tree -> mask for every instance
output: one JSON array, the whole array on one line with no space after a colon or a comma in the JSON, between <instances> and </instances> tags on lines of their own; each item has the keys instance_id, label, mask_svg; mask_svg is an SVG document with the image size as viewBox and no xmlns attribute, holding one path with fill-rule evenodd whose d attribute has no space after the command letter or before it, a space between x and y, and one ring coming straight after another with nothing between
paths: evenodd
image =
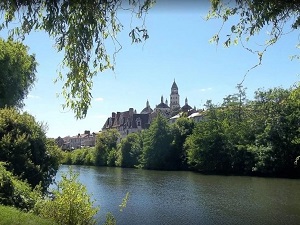
<instances>
[{"instance_id":1,"label":"tree","mask_svg":"<svg viewBox=\"0 0 300 225\"><path fill-rule=\"evenodd\" d=\"M63 89L62 94L66 99L64 106L72 109L75 113L76 118L84 118L91 103L91 89L93 84L92 79L97 73L109 69L114 69L115 54L122 48L117 39L117 35L122 29L122 25L118 18L118 12L121 10L128 10L139 19L143 19L146 13L153 4L155 0L130 0L126 1L118 0L82 0L78 1L60 0L54 0L48 1L44 0L26 1L5 0L0 2L0 11L4 12L5 16L0 28L9 28L9 24L15 25L10 31L10 36L24 39L26 35L35 30L43 30L55 39L57 51L64 51L64 57L61 65L70 69L65 75L59 73L59 79L63 80L66 78ZM147 39L149 37L143 22L141 26L137 26L131 30L129 34L134 43ZM116 46L112 53L108 52L106 46L107 43L112 43ZM113 62L110 61L113 57Z\"/></svg>"},{"instance_id":2,"label":"tree","mask_svg":"<svg viewBox=\"0 0 300 225\"><path fill-rule=\"evenodd\" d=\"M187 156L186 152L184 148L184 144L186 140L187 137L192 134L192 132L195 126L195 121L186 117L179 117L173 125L172 123L171 129L172 135L173 137L171 155L171 160L169 160L173 162L173 167L179 169L186 169L187 167Z\"/></svg>"},{"instance_id":3,"label":"tree","mask_svg":"<svg viewBox=\"0 0 300 225\"><path fill-rule=\"evenodd\" d=\"M0 161L5 161L7 170L12 172L14 175L18 176L23 180L27 180L30 185L33 188L41 183L44 192L47 189L58 169L58 151L59 151L53 142L47 140L45 132L45 126L41 123L36 122L33 116L26 113L21 114L14 109L5 108L0 110Z\"/></svg>"},{"instance_id":4,"label":"tree","mask_svg":"<svg viewBox=\"0 0 300 225\"><path fill-rule=\"evenodd\" d=\"M257 121L256 142L259 156L260 156L256 166L257 171L267 174L285 176L299 176L299 171L296 170L294 166L294 162L296 158L300 153L299 149L299 137L300 139L299 127L300 103L298 98L299 96L299 87L294 87L293 89L287 90L280 88L274 88L267 91L261 91L256 92L256 103L254 106L255 111L259 113L257 117Z\"/></svg>"},{"instance_id":5,"label":"tree","mask_svg":"<svg viewBox=\"0 0 300 225\"><path fill-rule=\"evenodd\" d=\"M170 156L172 136L171 135L170 127L167 120L160 114L158 115L151 124L149 128L145 133L144 138L143 151L141 157L141 167L148 169L170 169Z\"/></svg>"},{"instance_id":6,"label":"tree","mask_svg":"<svg viewBox=\"0 0 300 225\"><path fill-rule=\"evenodd\" d=\"M125 137L127 138L122 139L119 146L118 153L118 166L125 167L134 167L138 165L139 163L139 158L141 154L142 150L142 134L140 133L130 133L130 134Z\"/></svg>"},{"instance_id":7,"label":"tree","mask_svg":"<svg viewBox=\"0 0 300 225\"><path fill-rule=\"evenodd\" d=\"M117 143L120 135L118 131L115 129L109 129L98 134L97 136L95 150L95 164L98 166L104 166L108 165L108 158L110 162L111 161L113 157L114 159L115 149L117 149Z\"/></svg>"},{"instance_id":8,"label":"tree","mask_svg":"<svg viewBox=\"0 0 300 225\"><path fill-rule=\"evenodd\" d=\"M222 116L223 118L222 110L209 102L206 106L210 108L206 111L205 120L197 124L191 135L186 138L185 146L187 153L187 161L190 167L198 171L224 173L230 170L231 163L230 160L230 153L228 147L228 142L225 131Z\"/></svg>"},{"instance_id":9,"label":"tree","mask_svg":"<svg viewBox=\"0 0 300 225\"><path fill-rule=\"evenodd\" d=\"M208 15L208 19L215 18L222 19L224 23L228 22L230 17L238 16L238 22L232 25L228 35L224 35L226 38L223 44L228 47L233 43L236 44L240 41L244 47L245 41L247 41L252 37L260 33L264 28L268 27L268 38L265 45L261 50L256 50L246 47L245 48L253 53L257 54L259 60L258 64L253 67L255 67L261 64L262 58L264 53L270 46L274 44L287 32L298 30L300 26L300 16L299 12L300 8L300 2L296 0L249 0L245 1L241 0L211 0L211 9ZM218 33L212 37L212 41L218 43L220 38L220 33L223 27L222 26ZM299 56L296 56L299 60Z\"/></svg>"},{"instance_id":10,"label":"tree","mask_svg":"<svg viewBox=\"0 0 300 225\"><path fill-rule=\"evenodd\" d=\"M0 108L4 108L5 106L10 107L14 106L20 108L24 105L23 101L27 96L29 92L33 86L36 79L35 73L37 64L35 60L35 55L28 55L28 47L24 46L22 43L9 40L6 41L0 38L0 98Z\"/></svg>"}]
</instances>

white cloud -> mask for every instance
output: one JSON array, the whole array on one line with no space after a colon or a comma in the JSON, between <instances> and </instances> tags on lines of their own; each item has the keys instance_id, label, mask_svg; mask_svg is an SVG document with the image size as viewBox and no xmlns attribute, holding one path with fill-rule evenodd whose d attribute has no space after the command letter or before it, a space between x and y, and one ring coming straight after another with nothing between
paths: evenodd
<instances>
[{"instance_id":1,"label":"white cloud","mask_svg":"<svg viewBox=\"0 0 300 225\"><path fill-rule=\"evenodd\" d=\"M205 92L210 91L213 89L211 88L204 88L199 90L202 92Z\"/></svg>"},{"instance_id":2,"label":"white cloud","mask_svg":"<svg viewBox=\"0 0 300 225\"><path fill-rule=\"evenodd\" d=\"M104 98L100 97L96 98L95 97L95 101L104 101Z\"/></svg>"},{"instance_id":3,"label":"white cloud","mask_svg":"<svg viewBox=\"0 0 300 225\"><path fill-rule=\"evenodd\" d=\"M40 99L40 96L34 95L29 95L26 97L33 99Z\"/></svg>"}]
</instances>

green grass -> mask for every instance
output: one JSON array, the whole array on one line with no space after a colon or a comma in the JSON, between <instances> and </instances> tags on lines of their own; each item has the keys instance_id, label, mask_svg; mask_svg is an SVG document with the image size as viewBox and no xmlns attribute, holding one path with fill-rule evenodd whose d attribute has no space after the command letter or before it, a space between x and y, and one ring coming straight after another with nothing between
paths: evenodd
<instances>
[{"instance_id":1,"label":"green grass","mask_svg":"<svg viewBox=\"0 0 300 225\"><path fill-rule=\"evenodd\" d=\"M0 205L0 225L58 225L53 221L48 219L44 219L37 216L31 213L26 213L18 210L18 209L11 207Z\"/></svg>"}]
</instances>

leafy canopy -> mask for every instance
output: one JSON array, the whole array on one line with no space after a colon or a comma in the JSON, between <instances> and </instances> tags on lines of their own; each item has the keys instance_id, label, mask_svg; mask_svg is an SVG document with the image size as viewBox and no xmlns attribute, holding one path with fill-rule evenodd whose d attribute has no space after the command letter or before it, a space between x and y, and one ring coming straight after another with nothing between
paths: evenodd
<instances>
[{"instance_id":1,"label":"leafy canopy","mask_svg":"<svg viewBox=\"0 0 300 225\"><path fill-rule=\"evenodd\" d=\"M23 180L27 180L30 185L33 188L41 183L44 192L47 189L58 169L59 163L59 153L60 151L53 141L47 140L45 132L45 126L42 124L35 121L34 117L26 113L21 114L14 109L5 108L0 110L0 160L6 162L6 169Z\"/></svg>"},{"instance_id":2,"label":"leafy canopy","mask_svg":"<svg viewBox=\"0 0 300 225\"><path fill-rule=\"evenodd\" d=\"M37 64L34 55L28 55L28 48L19 42L15 42L11 40L6 41L0 38L0 98L0 108L9 107L16 107L20 108L24 105L23 101L27 96L29 92L33 86L36 79L35 73Z\"/></svg>"},{"instance_id":3,"label":"leafy canopy","mask_svg":"<svg viewBox=\"0 0 300 225\"><path fill-rule=\"evenodd\" d=\"M55 39L57 52L64 51L64 57L62 63L62 68L68 68L66 74L59 73L58 79L65 80L63 88L62 94L66 101L63 107L71 108L75 113L76 118L84 118L91 103L92 96L91 91L93 83L92 79L98 72L102 72L107 69L114 69L114 62L115 54L122 48L117 39L117 35L122 29L122 25L118 18L118 12L121 10L128 10L139 19L143 19L145 14L155 1L153 0L130 0L126 1L118 0L81 0L77 1L61 0L35 0L31 1L23 0L4 0L0 2L0 12L4 12L4 19L0 28L11 28L10 29L10 36L24 39L26 35L35 30L43 30ZM148 38L147 31L143 24L132 29L129 35L132 39L132 42L140 42ZM107 50L107 46L112 43L115 47L114 51L111 55ZM14 28L9 27L9 24L13 24ZM110 61L113 56L113 62Z\"/></svg>"}]
</instances>

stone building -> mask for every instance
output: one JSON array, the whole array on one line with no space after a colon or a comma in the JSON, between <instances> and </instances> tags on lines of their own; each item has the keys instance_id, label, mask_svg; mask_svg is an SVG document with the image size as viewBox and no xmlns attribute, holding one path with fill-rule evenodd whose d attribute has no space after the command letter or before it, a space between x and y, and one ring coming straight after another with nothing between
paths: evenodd
<instances>
[{"instance_id":1,"label":"stone building","mask_svg":"<svg viewBox=\"0 0 300 225\"><path fill-rule=\"evenodd\" d=\"M146 102L146 106L140 113L136 113L136 110L130 107L128 111L120 112L112 112L112 116L108 118L102 128L103 131L114 128L118 130L122 138L126 137L128 134L141 131L141 130L149 128L151 123L157 116L159 114L163 115L165 118L170 119L172 116L174 123L177 117L178 118L180 113L186 113L188 116L196 112L189 104L186 97L184 106L180 107L180 97L177 84L176 85L175 78L171 88L170 101L170 105L168 104L168 100L163 98L161 95L161 100L159 104L153 109L151 108L148 99Z\"/></svg>"}]
</instances>

